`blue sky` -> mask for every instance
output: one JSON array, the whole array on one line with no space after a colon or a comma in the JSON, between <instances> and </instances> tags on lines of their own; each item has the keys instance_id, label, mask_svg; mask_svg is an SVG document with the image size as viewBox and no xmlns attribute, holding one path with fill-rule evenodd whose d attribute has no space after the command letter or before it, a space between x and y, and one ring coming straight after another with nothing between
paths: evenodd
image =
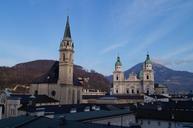
<instances>
[{"instance_id":1,"label":"blue sky","mask_svg":"<svg viewBox=\"0 0 193 128\"><path fill-rule=\"evenodd\" d=\"M58 60L58 51L60 42L63 36L64 29L67 15L70 15L70 21L72 37L75 45L75 64L81 65L87 69L93 69L105 75L111 74L114 69L114 64L118 53L121 58L123 65L123 69L125 70L144 60L148 50L153 61L163 64L170 68L178 70L184 70L193 72L193 0L0 0L0 66L12 66L18 63L41 59L51 59Z\"/></svg>"}]
</instances>

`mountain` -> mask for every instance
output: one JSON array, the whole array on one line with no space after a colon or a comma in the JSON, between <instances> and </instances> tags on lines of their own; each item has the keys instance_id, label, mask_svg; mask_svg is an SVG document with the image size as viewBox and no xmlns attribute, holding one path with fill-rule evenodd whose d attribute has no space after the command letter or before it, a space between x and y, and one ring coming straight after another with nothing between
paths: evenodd
<instances>
[{"instance_id":1,"label":"mountain","mask_svg":"<svg viewBox=\"0 0 193 128\"><path fill-rule=\"evenodd\" d=\"M153 64L154 74L155 82L158 83L166 85L168 87L170 91L175 92L183 91L190 92L188 91L193 90L193 73L185 71L176 71L166 67L160 64L154 63ZM129 69L124 72L126 78L128 78L129 74L132 72L138 73L142 70L143 64L144 63L140 63L136 65ZM107 79L112 82L112 75L110 76L108 76Z\"/></svg>"},{"instance_id":2,"label":"mountain","mask_svg":"<svg viewBox=\"0 0 193 128\"><path fill-rule=\"evenodd\" d=\"M34 61L23 63L18 64L12 67L0 67L0 88L12 87L16 85L17 84L23 84L28 85L35 79L41 76L49 71L49 70L55 62L54 60L38 60ZM106 90L110 87L110 83L103 75L98 73L93 70L90 71L90 72L86 70L82 67L78 65L74 65L74 76L76 77L80 77L89 78L88 85L90 85L89 87L97 89Z\"/></svg>"}]
</instances>

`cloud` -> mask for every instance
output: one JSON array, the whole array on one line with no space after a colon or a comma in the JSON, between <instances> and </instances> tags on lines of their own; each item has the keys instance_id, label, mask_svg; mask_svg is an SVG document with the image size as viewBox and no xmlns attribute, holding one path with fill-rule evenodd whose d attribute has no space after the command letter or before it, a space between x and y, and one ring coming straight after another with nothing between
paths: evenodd
<instances>
[{"instance_id":1,"label":"cloud","mask_svg":"<svg viewBox=\"0 0 193 128\"><path fill-rule=\"evenodd\" d=\"M188 64L193 64L193 59L183 59L181 60L177 60L173 62L177 65Z\"/></svg>"},{"instance_id":2,"label":"cloud","mask_svg":"<svg viewBox=\"0 0 193 128\"><path fill-rule=\"evenodd\" d=\"M181 46L181 47L177 49L173 49L170 53L165 54L162 58L167 59L171 59L176 56L182 54L193 50L193 43L191 44L192 43L187 43L191 45ZM187 56L184 57L187 58Z\"/></svg>"},{"instance_id":3,"label":"cloud","mask_svg":"<svg viewBox=\"0 0 193 128\"><path fill-rule=\"evenodd\" d=\"M115 21L116 26L121 26L125 29L129 29L125 31L127 31L127 37L130 37L131 42L140 44L136 48L129 51L129 57L131 57L135 55L139 52L144 50L148 50L149 46L154 44L159 43L162 39L166 37L186 20L189 18L187 14L190 14L191 5L193 5L189 2L186 2L178 0L174 1L162 0L153 1L155 0L133 0L131 4L125 5L124 9L119 9L119 11L120 15L115 16L116 20ZM182 18L179 17L184 17ZM147 27L149 26L150 28Z\"/></svg>"},{"instance_id":4,"label":"cloud","mask_svg":"<svg viewBox=\"0 0 193 128\"><path fill-rule=\"evenodd\" d=\"M160 57L156 57L156 59L153 59L153 61L164 65L174 65L172 66L187 64L192 64L193 62L193 44L191 41L183 44L187 44L189 45L184 45L179 48L175 49L173 49L169 52L171 53L166 53Z\"/></svg>"},{"instance_id":5,"label":"cloud","mask_svg":"<svg viewBox=\"0 0 193 128\"><path fill-rule=\"evenodd\" d=\"M15 43L17 44L12 43L11 45L11 43L7 41L8 42L4 41L7 43L0 43L0 47L3 49L0 52L1 55L0 56L1 57L0 64L1 65L13 66L15 64L24 61L28 61L36 59L51 59L51 57L53 57L52 53L47 51L41 47L35 47L31 45L23 44ZM0 42L2 42L1 40ZM1 54L2 53L4 54Z\"/></svg>"},{"instance_id":6,"label":"cloud","mask_svg":"<svg viewBox=\"0 0 193 128\"><path fill-rule=\"evenodd\" d=\"M122 47L126 45L128 43L116 43L118 44L113 44L109 46L102 50L101 54L109 53L110 52L117 49Z\"/></svg>"}]
</instances>

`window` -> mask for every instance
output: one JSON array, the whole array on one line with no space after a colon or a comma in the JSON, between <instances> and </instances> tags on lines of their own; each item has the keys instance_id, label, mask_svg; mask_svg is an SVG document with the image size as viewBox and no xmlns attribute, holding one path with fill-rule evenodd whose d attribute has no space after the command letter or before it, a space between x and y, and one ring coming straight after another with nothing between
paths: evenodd
<instances>
[{"instance_id":1,"label":"window","mask_svg":"<svg viewBox=\"0 0 193 128\"><path fill-rule=\"evenodd\" d=\"M128 95L129 91L127 88L127 93Z\"/></svg>"},{"instance_id":2,"label":"window","mask_svg":"<svg viewBox=\"0 0 193 128\"><path fill-rule=\"evenodd\" d=\"M75 92L76 91L72 90L72 104L73 104L77 103L75 101Z\"/></svg>"},{"instance_id":3,"label":"window","mask_svg":"<svg viewBox=\"0 0 193 128\"><path fill-rule=\"evenodd\" d=\"M158 120L158 126L162 125L161 124L160 120L159 122Z\"/></svg>"},{"instance_id":4,"label":"window","mask_svg":"<svg viewBox=\"0 0 193 128\"><path fill-rule=\"evenodd\" d=\"M65 53L63 53L63 61L65 61Z\"/></svg>"},{"instance_id":5,"label":"window","mask_svg":"<svg viewBox=\"0 0 193 128\"><path fill-rule=\"evenodd\" d=\"M119 78L117 74L116 79L117 81Z\"/></svg>"},{"instance_id":6,"label":"window","mask_svg":"<svg viewBox=\"0 0 193 128\"><path fill-rule=\"evenodd\" d=\"M152 123L148 120L147 124L148 122L148 126L149 125Z\"/></svg>"},{"instance_id":7,"label":"window","mask_svg":"<svg viewBox=\"0 0 193 128\"><path fill-rule=\"evenodd\" d=\"M147 90L147 94L149 94L149 90Z\"/></svg>"},{"instance_id":8,"label":"window","mask_svg":"<svg viewBox=\"0 0 193 128\"><path fill-rule=\"evenodd\" d=\"M147 81L149 79L149 75L147 75Z\"/></svg>"},{"instance_id":9,"label":"window","mask_svg":"<svg viewBox=\"0 0 193 128\"><path fill-rule=\"evenodd\" d=\"M56 95L56 91L54 89L51 93L52 96L55 96Z\"/></svg>"},{"instance_id":10,"label":"window","mask_svg":"<svg viewBox=\"0 0 193 128\"><path fill-rule=\"evenodd\" d=\"M143 120L141 120L141 126L143 124Z\"/></svg>"},{"instance_id":11,"label":"window","mask_svg":"<svg viewBox=\"0 0 193 128\"><path fill-rule=\"evenodd\" d=\"M137 90L137 94L139 94L139 90Z\"/></svg>"},{"instance_id":12,"label":"window","mask_svg":"<svg viewBox=\"0 0 193 128\"><path fill-rule=\"evenodd\" d=\"M72 54L70 54L70 59L72 59Z\"/></svg>"},{"instance_id":13,"label":"window","mask_svg":"<svg viewBox=\"0 0 193 128\"><path fill-rule=\"evenodd\" d=\"M118 93L118 89L117 88L116 93Z\"/></svg>"},{"instance_id":14,"label":"window","mask_svg":"<svg viewBox=\"0 0 193 128\"><path fill-rule=\"evenodd\" d=\"M134 94L134 89L132 89L132 94Z\"/></svg>"},{"instance_id":15,"label":"window","mask_svg":"<svg viewBox=\"0 0 193 128\"><path fill-rule=\"evenodd\" d=\"M35 89L34 95L38 95L38 91L36 90Z\"/></svg>"},{"instance_id":16,"label":"window","mask_svg":"<svg viewBox=\"0 0 193 128\"><path fill-rule=\"evenodd\" d=\"M170 121L168 124L168 128L171 128L171 124L172 125Z\"/></svg>"}]
</instances>

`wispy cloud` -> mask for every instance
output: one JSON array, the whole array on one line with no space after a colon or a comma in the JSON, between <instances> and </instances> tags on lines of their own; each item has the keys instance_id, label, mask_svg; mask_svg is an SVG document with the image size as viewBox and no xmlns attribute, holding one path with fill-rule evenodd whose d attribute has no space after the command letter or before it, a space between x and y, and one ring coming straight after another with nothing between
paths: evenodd
<instances>
[{"instance_id":1,"label":"wispy cloud","mask_svg":"<svg viewBox=\"0 0 193 128\"><path fill-rule=\"evenodd\" d=\"M1 43L3 41L0 41L0 47L3 49L0 53L5 53L0 55L1 59L0 61L0 65L3 65L12 66L17 63L20 62L33 60L38 59L52 59L49 57L53 57L54 59L53 55L41 47L36 47L29 45L25 44L27 45L17 43L17 44L12 43L4 41L7 43Z\"/></svg>"},{"instance_id":2,"label":"wispy cloud","mask_svg":"<svg viewBox=\"0 0 193 128\"><path fill-rule=\"evenodd\" d=\"M193 43L187 43L190 45L181 46L180 48L171 50L171 52L169 53L167 53L161 57L165 59L170 59L178 55L191 51L193 51ZM187 55L184 56L187 57Z\"/></svg>"},{"instance_id":3,"label":"wispy cloud","mask_svg":"<svg viewBox=\"0 0 193 128\"><path fill-rule=\"evenodd\" d=\"M128 52L129 57L134 57L137 53L145 50L149 50L149 47L157 43L160 43L160 40L164 39L166 37L186 20L190 17L186 16L190 14L191 5L192 5L191 1L186 1L186 2L179 0L174 1L162 0L156 0L158 1L150 0L135 0L131 2L129 3L131 4L126 5L121 9L117 9L117 11L115 14L119 14L121 15L116 15L113 17L115 22L115 27L117 30L117 26L121 26L126 32L125 35L126 35L125 39L127 39L129 36L132 43L131 44L137 47L132 49ZM179 18L182 17L184 18ZM150 28L147 27L149 26Z\"/></svg>"},{"instance_id":4,"label":"wispy cloud","mask_svg":"<svg viewBox=\"0 0 193 128\"><path fill-rule=\"evenodd\" d=\"M101 54L104 54L112 51L125 46L127 43L116 43L118 44L113 44L109 46L102 50Z\"/></svg>"},{"instance_id":5,"label":"wispy cloud","mask_svg":"<svg viewBox=\"0 0 193 128\"><path fill-rule=\"evenodd\" d=\"M171 13L171 15L167 16L166 17L160 24L157 24L157 27L155 29L144 36L146 38L144 38L140 41L142 42L139 47L138 47L129 53L129 56L132 56L137 53L143 50L148 50L149 46L153 44L157 43L171 32L176 28L183 22L181 21L187 20L187 18L182 18L180 19L178 18L190 12L189 11L187 8L186 10L180 11L179 12L176 10L176 12L175 13ZM165 7L163 3L162 2L160 7L159 5L156 6L161 9L158 10L163 10ZM144 15L147 16L146 19L151 19L152 15ZM182 5L180 6L190 6L187 3ZM179 6L178 6L174 9L180 9L179 8ZM154 9L156 7L155 5ZM150 10L153 11L153 9ZM146 22L145 20L144 22ZM169 10L169 7L168 8Z\"/></svg>"},{"instance_id":6,"label":"wispy cloud","mask_svg":"<svg viewBox=\"0 0 193 128\"><path fill-rule=\"evenodd\" d=\"M154 59L155 62L166 65L177 65L188 64L192 64L193 62L193 54L187 54L193 51L193 44L190 42L186 44L189 44L187 45L183 45L185 46L175 49L172 50L168 53L166 53L160 57L156 57L156 59Z\"/></svg>"}]
</instances>

